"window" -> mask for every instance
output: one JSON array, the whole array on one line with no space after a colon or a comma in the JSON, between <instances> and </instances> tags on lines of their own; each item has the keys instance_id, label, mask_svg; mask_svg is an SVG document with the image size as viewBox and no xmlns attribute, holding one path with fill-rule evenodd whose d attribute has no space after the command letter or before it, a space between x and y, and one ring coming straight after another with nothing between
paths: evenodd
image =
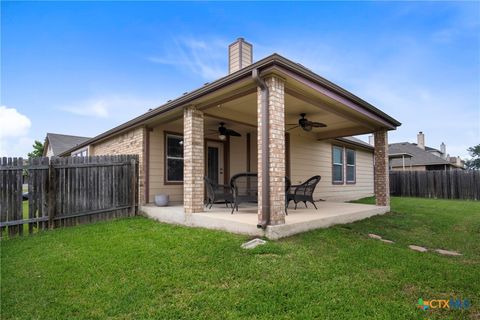
<instances>
[{"instance_id":1,"label":"window","mask_svg":"<svg viewBox=\"0 0 480 320\"><path fill-rule=\"evenodd\" d=\"M166 134L165 143L165 155L166 159L165 168L165 182L183 182L183 168L184 164L183 151L183 136L179 135L170 134Z\"/></svg>"},{"instance_id":2,"label":"window","mask_svg":"<svg viewBox=\"0 0 480 320\"><path fill-rule=\"evenodd\" d=\"M356 181L356 155L355 150L351 149L346 149L346 182L350 184L354 184Z\"/></svg>"},{"instance_id":3,"label":"window","mask_svg":"<svg viewBox=\"0 0 480 320\"><path fill-rule=\"evenodd\" d=\"M344 156L343 153L343 147L333 146L332 153L332 182L335 184L343 184L344 181L343 176L343 170L344 172L343 165Z\"/></svg>"},{"instance_id":4,"label":"window","mask_svg":"<svg viewBox=\"0 0 480 320\"><path fill-rule=\"evenodd\" d=\"M88 155L88 148L80 150L79 150L71 153L71 156L74 157L87 157Z\"/></svg>"}]
</instances>

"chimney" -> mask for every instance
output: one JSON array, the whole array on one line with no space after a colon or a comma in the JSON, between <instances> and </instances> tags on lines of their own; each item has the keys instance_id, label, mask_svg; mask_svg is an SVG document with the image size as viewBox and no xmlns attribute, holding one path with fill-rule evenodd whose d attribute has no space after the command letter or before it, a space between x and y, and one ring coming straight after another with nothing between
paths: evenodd
<instances>
[{"instance_id":1,"label":"chimney","mask_svg":"<svg viewBox=\"0 0 480 320\"><path fill-rule=\"evenodd\" d=\"M229 75L239 70L252 64L253 60L253 48L251 44L246 42L243 38L238 38L236 41L229 45Z\"/></svg>"},{"instance_id":2,"label":"chimney","mask_svg":"<svg viewBox=\"0 0 480 320\"><path fill-rule=\"evenodd\" d=\"M420 131L417 135L417 146L422 149L425 150L425 137L422 131Z\"/></svg>"},{"instance_id":3,"label":"chimney","mask_svg":"<svg viewBox=\"0 0 480 320\"><path fill-rule=\"evenodd\" d=\"M442 142L440 146L440 150L442 154L441 157L444 159L446 159L446 146L444 142Z\"/></svg>"},{"instance_id":4,"label":"chimney","mask_svg":"<svg viewBox=\"0 0 480 320\"><path fill-rule=\"evenodd\" d=\"M369 135L368 139L369 137L369 144L373 146L374 146L374 136L373 135Z\"/></svg>"}]
</instances>

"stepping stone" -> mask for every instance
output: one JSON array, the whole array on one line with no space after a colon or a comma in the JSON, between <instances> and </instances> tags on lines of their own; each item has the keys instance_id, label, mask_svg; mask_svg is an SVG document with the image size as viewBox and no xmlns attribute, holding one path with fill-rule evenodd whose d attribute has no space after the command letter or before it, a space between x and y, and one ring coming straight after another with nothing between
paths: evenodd
<instances>
[{"instance_id":1,"label":"stepping stone","mask_svg":"<svg viewBox=\"0 0 480 320\"><path fill-rule=\"evenodd\" d=\"M246 249L252 249L260 245L262 245L266 244L266 241L258 238L256 238L254 239L242 244L241 247L241 248Z\"/></svg>"},{"instance_id":2,"label":"stepping stone","mask_svg":"<svg viewBox=\"0 0 480 320\"><path fill-rule=\"evenodd\" d=\"M374 234L368 234L369 237L375 239L380 239L378 240L382 239L382 237L378 235Z\"/></svg>"},{"instance_id":3,"label":"stepping stone","mask_svg":"<svg viewBox=\"0 0 480 320\"><path fill-rule=\"evenodd\" d=\"M381 239L379 240L386 243L392 244L395 242L390 240L385 239Z\"/></svg>"},{"instance_id":4,"label":"stepping stone","mask_svg":"<svg viewBox=\"0 0 480 320\"><path fill-rule=\"evenodd\" d=\"M422 252L427 252L428 250L427 248L419 246L413 245L409 245L408 247L413 250L415 251Z\"/></svg>"},{"instance_id":5,"label":"stepping stone","mask_svg":"<svg viewBox=\"0 0 480 320\"><path fill-rule=\"evenodd\" d=\"M440 254L444 255L455 256L461 256L462 254L458 252L446 250L440 249L436 249L435 251Z\"/></svg>"}]
</instances>

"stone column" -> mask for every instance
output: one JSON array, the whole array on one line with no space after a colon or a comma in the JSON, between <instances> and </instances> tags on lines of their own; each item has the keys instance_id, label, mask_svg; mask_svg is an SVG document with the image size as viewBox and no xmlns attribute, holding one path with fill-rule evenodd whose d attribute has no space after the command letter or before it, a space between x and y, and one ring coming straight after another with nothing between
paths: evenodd
<instances>
[{"instance_id":1,"label":"stone column","mask_svg":"<svg viewBox=\"0 0 480 320\"><path fill-rule=\"evenodd\" d=\"M204 197L204 118L203 113L192 106L189 106L184 109L184 210L186 214L189 214L203 211Z\"/></svg>"},{"instance_id":2,"label":"stone column","mask_svg":"<svg viewBox=\"0 0 480 320\"><path fill-rule=\"evenodd\" d=\"M263 168L262 159L262 145L263 141L262 130L262 119L263 115L261 106L262 92L259 87L257 94L258 134L258 220L260 224L263 220L262 199L262 183L264 170L269 170L270 192L270 225L277 225L285 223L285 115L284 88L284 80L276 76L267 76L264 80L269 91L269 139L269 163L268 168Z\"/></svg>"},{"instance_id":3,"label":"stone column","mask_svg":"<svg viewBox=\"0 0 480 320\"><path fill-rule=\"evenodd\" d=\"M388 154L388 133L385 129L374 133L374 142L375 146L374 155L374 187L376 199L376 206L390 206L390 198L389 177Z\"/></svg>"}]
</instances>

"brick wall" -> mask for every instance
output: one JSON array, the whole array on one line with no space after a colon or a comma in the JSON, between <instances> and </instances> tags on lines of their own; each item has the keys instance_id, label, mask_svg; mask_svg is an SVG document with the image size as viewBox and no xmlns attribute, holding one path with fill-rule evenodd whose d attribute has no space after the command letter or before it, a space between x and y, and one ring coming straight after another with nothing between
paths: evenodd
<instances>
[{"instance_id":1,"label":"brick wall","mask_svg":"<svg viewBox=\"0 0 480 320\"><path fill-rule=\"evenodd\" d=\"M265 79L266 84L269 89L269 122L270 126L269 135L269 147L270 167L268 168L270 176L270 225L285 224L285 134L284 119L285 110L284 95L284 80L275 76L270 76ZM262 202L262 188L261 188L263 176L262 159L262 126L261 124L263 115L261 111L261 106L262 92L258 88L257 100L258 98L258 150L258 181L259 185L258 200L258 215L259 223L263 221Z\"/></svg>"},{"instance_id":2,"label":"brick wall","mask_svg":"<svg viewBox=\"0 0 480 320\"><path fill-rule=\"evenodd\" d=\"M192 106L184 108L184 185L184 211L188 214L203 211L204 187L204 119L203 112L197 110Z\"/></svg>"},{"instance_id":3,"label":"brick wall","mask_svg":"<svg viewBox=\"0 0 480 320\"><path fill-rule=\"evenodd\" d=\"M126 132L118 134L106 140L93 144L90 148L90 155L94 156L103 155L137 154L138 154L139 158L139 200L140 204L145 203L145 193L144 164L144 146L145 128L139 127Z\"/></svg>"},{"instance_id":4,"label":"brick wall","mask_svg":"<svg viewBox=\"0 0 480 320\"><path fill-rule=\"evenodd\" d=\"M376 204L380 206L390 206L389 178L388 161L388 133L385 129L374 133L375 146L374 157L374 188L376 199Z\"/></svg>"}]
</instances>

